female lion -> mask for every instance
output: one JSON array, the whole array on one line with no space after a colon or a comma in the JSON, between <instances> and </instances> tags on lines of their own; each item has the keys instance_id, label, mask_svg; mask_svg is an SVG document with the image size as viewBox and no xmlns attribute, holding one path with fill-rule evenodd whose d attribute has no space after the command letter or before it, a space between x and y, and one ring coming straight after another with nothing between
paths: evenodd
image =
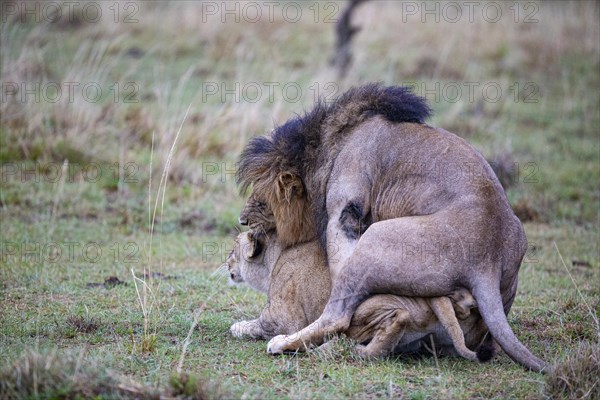
<instances>
[{"instance_id":1,"label":"female lion","mask_svg":"<svg viewBox=\"0 0 600 400\"><path fill-rule=\"evenodd\" d=\"M255 289L268 294L268 305L256 320L236 322L230 329L235 338L245 336L267 339L280 334L291 334L305 327L318 318L321 314L330 294L331 280L324 253L316 241L306 243L282 249L275 233L255 234L251 231L238 234L234 249L226 261L231 279L235 282L245 282ZM471 318L471 308L476 307L475 300L466 289L460 289L445 297L428 298L406 297L384 294L375 295L369 298L358 307L345 334L358 342L357 351L362 357L381 357L396 351L414 350L414 345L419 346L420 340L432 333L442 346L453 347L458 354L470 360L488 361L493 354L488 347L482 346L477 354L466 347L463 329L471 336L476 336L481 329L475 322L480 318Z\"/></svg>"}]
</instances>

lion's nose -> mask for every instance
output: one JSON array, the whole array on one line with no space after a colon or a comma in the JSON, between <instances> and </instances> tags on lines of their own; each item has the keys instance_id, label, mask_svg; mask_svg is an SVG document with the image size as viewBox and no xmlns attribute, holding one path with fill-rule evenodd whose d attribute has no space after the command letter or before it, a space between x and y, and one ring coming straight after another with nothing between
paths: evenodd
<instances>
[{"instance_id":1,"label":"lion's nose","mask_svg":"<svg viewBox=\"0 0 600 400\"><path fill-rule=\"evenodd\" d=\"M245 217L240 216L238 220L240 225L247 226L248 224L248 219Z\"/></svg>"}]
</instances>

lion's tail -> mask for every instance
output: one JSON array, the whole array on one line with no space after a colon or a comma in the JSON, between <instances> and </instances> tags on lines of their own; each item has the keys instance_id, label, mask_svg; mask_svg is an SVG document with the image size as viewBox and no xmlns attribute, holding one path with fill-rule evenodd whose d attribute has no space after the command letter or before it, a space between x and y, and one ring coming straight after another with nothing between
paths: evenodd
<instances>
[{"instance_id":1,"label":"lion's tail","mask_svg":"<svg viewBox=\"0 0 600 400\"><path fill-rule=\"evenodd\" d=\"M480 345L476 352L477 360L482 363L490 361L495 355L496 353L496 348L493 342L491 343L487 343L487 342Z\"/></svg>"},{"instance_id":2,"label":"lion's tail","mask_svg":"<svg viewBox=\"0 0 600 400\"><path fill-rule=\"evenodd\" d=\"M548 365L543 361L532 354L519 340L515 335L509 325L505 314L503 308L499 286L496 279L495 284L490 285L488 280L481 279L476 283L472 289L472 293L476 300L481 315L493 337L507 354L516 362L536 372L548 373Z\"/></svg>"}]
</instances>

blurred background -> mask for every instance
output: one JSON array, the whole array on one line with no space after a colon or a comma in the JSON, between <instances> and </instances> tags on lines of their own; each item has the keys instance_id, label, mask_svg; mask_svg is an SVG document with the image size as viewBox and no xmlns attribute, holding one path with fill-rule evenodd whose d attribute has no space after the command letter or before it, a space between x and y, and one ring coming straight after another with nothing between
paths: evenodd
<instances>
[{"instance_id":1,"label":"blurred background","mask_svg":"<svg viewBox=\"0 0 600 400\"><path fill-rule=\"evenodd\" d=\"M462 4L455 2L423 4L417 2L365 1L354 9L352 26L360 28L349 45L353 57L344 80L329 62L335 53L336 25L348 3L341 2L287 3L236 2L74 3L70 8L60 3L5 3L2 12L2 162L70 163L83 165L92 161L112 171L101 176L134 175L144 191L149 174L149 160L154 135L153 175L160 176L179 126L181 130L169 173L178 188L188 187L191 192L176 194L197 201L197 210L213 206L217 214L240 205L231 173L237 156L250 137L265 133L294 114L309 109L319 96L331 100L351 86L373 81L410 85L429 100L436 113L430 123L464 136L488 157L518 175L517 184L527 177L543 181L543 185L524 185L511 196L534 217L545 220L568 219L581 224L594 222L598 193L593 182L597 182L598 124L598 6L593 2L543 2ZM105 183L104 195L120 186L115 179ZM223 216L223 225L235 224L235 212ZM75 202L77 196L63 199ZM136 185L122 185L124 190Z\"/></svg>"},{"instance_id":2,"label":"blurred background","mask_svg":"<svg viewBox=\"0 0 600 400\"><path fill-rule=\"evenodd\" d=\"M558 357L583 342L598 342L598 213L600 209L600 15L597 1L429 2L373 1L119 2L2 2L0 47L2 92L0 133L2 248L1 287L4 310L0 354L10 362L34 342L71 348L98 343L93 359L145 381L160 382L166 373L157 364L174 366L191 321L190 311L204 304L211 312L202 335L225 335L233 319L259 312L264 299L248 292L229 294L216 301L213 291L228 291L223 277L209 275L225 260L237 231L237 218L244 201L235 184L235 161L248 140L309 109L320 98L330 102L350 87L372 81L409 86L428 99L435 113L430 122L470 141L493 165L519 218L525 223L530 245L511 322L520 336L530 337L534 353ZM498 395L520 370L514 366L494 387L469 387L457 396ZM543 384L516 383L508 397L539 393ZM105 321L91 333L81 336L76 319ZM125 356L149 344L163 352L149 364L146 348L136 357ZM104 286L110 277L126 284L105 294L93 285ZM102 338L110 333L116 343L132 342L122 354ZM194 357L199 364L217 357L211 350L198 350ZM272 394L290 395L285 377L275 383ZM267 384L258 377L246 389L263 395ZM136 292L135 283L155 289L152 294ZM225 376L239 376L235 365L227 364ZM248 353L263 351L260 341L247 349ZM359 395L363 389L349 389L348 395ZM333 394L311 389L314 396Z\"/></svg>"}]
</instances>

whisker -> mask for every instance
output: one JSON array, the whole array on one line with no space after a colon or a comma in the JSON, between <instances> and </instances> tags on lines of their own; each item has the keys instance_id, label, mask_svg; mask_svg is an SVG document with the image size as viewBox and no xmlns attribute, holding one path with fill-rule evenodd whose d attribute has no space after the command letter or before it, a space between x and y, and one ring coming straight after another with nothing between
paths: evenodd
<instances>
[{"instance_id":1,"label":"whisker","mask_svg":"<svg viewBox=\"0 0 600 400\"><path fill-rule=\"evenodd\" d=\"M222 265L218 267L215 271L212 272L210 276L211 278L218 275L222 276L226 276L228 267L227 263L223 263Z\"/></svg>"}]
</instances>

